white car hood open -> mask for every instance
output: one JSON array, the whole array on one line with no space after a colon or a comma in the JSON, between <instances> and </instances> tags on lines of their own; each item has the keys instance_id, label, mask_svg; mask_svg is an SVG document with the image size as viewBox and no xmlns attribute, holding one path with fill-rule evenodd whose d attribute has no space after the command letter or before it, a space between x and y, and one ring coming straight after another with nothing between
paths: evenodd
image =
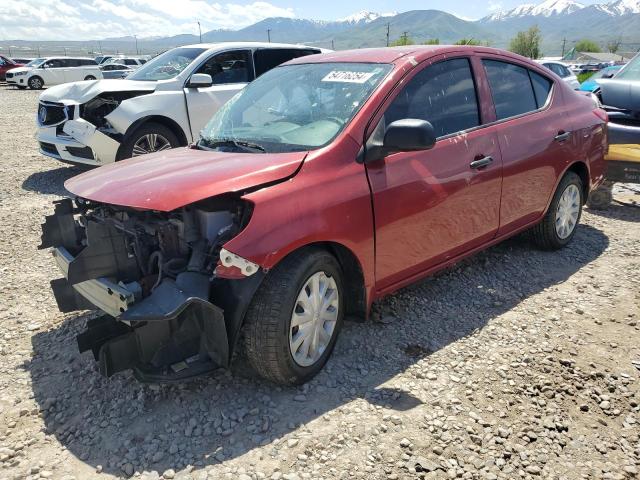
<instances>
[{"instance_id":1,"label":"white car hood open","mask_svg":"<svg viewBox=\"0 0 640 480\"><path fill-rule=\"evenodd\" d=\"M51 87L39 96L41 101L58 102L66 103L71 102L84 103L105 92L152 91L156 89L157 83L152 81L138 81L122 79L108 79L104 80L94 80L75 82L63 84Z\"/></svg>"}]
</instances>

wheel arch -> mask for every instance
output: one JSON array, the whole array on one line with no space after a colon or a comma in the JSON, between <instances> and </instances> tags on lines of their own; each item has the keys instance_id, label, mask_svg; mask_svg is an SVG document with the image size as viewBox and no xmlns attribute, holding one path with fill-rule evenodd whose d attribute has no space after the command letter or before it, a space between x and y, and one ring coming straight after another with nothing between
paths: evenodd
<instances>
[{"instance_id":1,"label":"wheel arch","mask_svg":"<svg viewBox=\"0 0 640 480\"><path fill-rule=\"evenodd\" d=\"M582 161L576 161L569 166L563 174L561 178L569 171L576 173L580 178L582 182L583 186L583 204L585 203L589 195L590 189L590 173L588 167L586 163Z\"/></svg>"},{"instance_id":2,"label":"wheel arch","mask_svg":"<svg viewBox=\"0 0 640 480\"><path fill-rule=\"evenodd\" d=\"M173 131L177 136L181 146L187 146L188 144L187 135L176 121L168 117L160 115L150 115L138 119L129 126L123 137L122 144L140 127L145 124L151 122L160 124Z\"/></svg>"}]
</instances>

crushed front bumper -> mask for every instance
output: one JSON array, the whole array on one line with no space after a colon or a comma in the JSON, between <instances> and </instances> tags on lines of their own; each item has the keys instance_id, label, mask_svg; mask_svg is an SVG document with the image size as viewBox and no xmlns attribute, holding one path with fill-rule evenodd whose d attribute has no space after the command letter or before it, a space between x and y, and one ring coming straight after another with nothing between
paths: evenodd
<instances>
[{"instance_id":1,"label":"crushed front bumper","mask_svg":"<svg viewBox=\"0 0 640 480\"><path fill-rule=\"evenodd\" d=\"M144 298L137 282L122 283L118 278L130 276L132 266L125 247L123 234L107 225L90 223L81 228L73 216L77 211L70 199L56 202L55 213L47 217L43 227L41 248L53 247L53 256L64 278L52 280L51 284L59 309L64 312L99 309L105 314L89 321L86 330L77 337L80 352L92 351L101 371L106 377L131 368L141 381L163 382L179 380L229 365L232 348L237 339L244 314L263 277L261 271L243 280L213 280L201 273L185 271L172 278L165 278ZM86 230L86 241L81 240L78 231Z\"/></svg>"},{"instance_id":2,"label":"crushed front bumper","mask_svg":"<svg viewBox=\"0 0 640 480\"><path fill-rule=\"evenodd\" d=\"M65 120L57 125L43 125L37 119L38 129L36 136L40 146L40 153L64 162L85 165L98 166L115 162L120 143L97 129L94 125L81 118Z\"/></svg>"}]
</instances>

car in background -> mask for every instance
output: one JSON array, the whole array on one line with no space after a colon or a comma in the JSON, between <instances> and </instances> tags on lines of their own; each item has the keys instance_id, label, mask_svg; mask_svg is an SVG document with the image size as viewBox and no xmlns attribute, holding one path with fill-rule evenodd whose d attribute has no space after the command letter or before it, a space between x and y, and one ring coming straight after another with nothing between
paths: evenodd
<instances>
[{"instance_id":1,"label":"car in background","mask_svg":"<svg viewBox=\"0 0 640 480\"><path fill-rule=\"evenodd\" d=\"M42 154L67 162L97 166L148 153L187 145L198 140L200 131L217 110L255 78L276 66L291 59L322 52L319 48L287 44L239 42L235 43L199 44L180 47L168 51L147 62L124 79L82 83L55 87L44 92L40 98L37 136Z\"/></svg>"},{"instance_id":2,"label":"car in background","mask_svg":"<svg viewBox=\"0 0 640 480\"><path fill-rule=\"evenodd\" d=\"M18 63L11 59L5 56L0 55L0 80L6 80L6 73L10 70L23 66L22 64Z\"/></svg>"},{"instance_id":3,"label":"car in background","mask_svg":"<svg viewBox=\"0 0 640 480\"><path fill-rule=\"evenodd\" d=\"M613 78L618 71L623 67L621 66L613 66L609 66L595 73L586 80L580 84L580 91L594 92L599 86L597 80L604 79Z\"/></svg>"},{"instance_id":4,"label":"car in background","mask_svg":"<svg viewBox=\"0 0 640 480\"><path fill-rule=\"evenodd\" d=\"M110 63L105 63L99 66L102 73L104 79L120 79L124 78L132 72L136 70L130 66L114 62L108 62Z\"/></svg>"},{"instance_id":5,"label":"car in background","mask_svg":"<svg viewBox=\"0 0 640 480\"><path fill-rule=\"evenodd\" d=\"M573 89L577 91L580 87L577 77L564 63L557 61L540 61L538 62L559 76L566 83Z\"/></svg>"},{"instance_id":6,"label":"car in background","mask_svg":"<svg viewBox=\"0 0 640 480\"><path fill-rule=\"evenodd\" d=\"M98 55L100 56L96 56L94 59L98 65L100 65L105 62L114 57L111 55Z\"/></svg>"},{"instance_id":7,"label":"car in background","mask_svg":"<svg viewBox=\"0 0 640 480\"><path fill-rule=\"evenodd\" d=\"M47 57L33 60L26 66L15 69L7 74L7 81L8 85L15 86L21 89L29 88L35 90L67 83L85 80L96 80L102 78L102 74L95 60L90 58L74 57Z\"/></svg>"},{"instance_id":8,"label":"car in background","mask_svg":"<svg viewBox=\"0 0 640 480\"><path fill-rule=\"evenodd\" d=\"M640 184L640 53L617 72L613 78L602 78L597 80L598 87L594 92L608 114L609 121L607 126L610 146L606 159L607 166L604 185L596 191L589 199L589 206L595 208L605 208L612 201L612 187L615 182Z\"/></svg>"},{"instance_id":9,"label":"car in background","mask_svg":"<svg viewBox=\"0 0 640 480\"><path fill-rule=\"evenodd\" d=\"M93 316L77 339L81 351L92 351L106 377L131 368L144 381L174 381L229 365L238 342L256 372L270 381L288 385L305 383L319 372L330 356L346 315L367 319L373 302L481 250L528 229L536 246L550 251L564 247L574 239L586 195L602 181L606 148L606 115L589 96L573 94L570 87L539 64L502 50L472 46L414 46L345 51L297 58L258 77L216 113L193 148L164 151L89 171L66 181L65 188L77 198L57 201L54 214L46 217L40 248L50 248L63 277L50 282L61 312L99 308L106 314Z\"/></svg>"},{"instance_id":10,"label":"car in background","mask_svg":"<svg viewBox=\"0 0 640 480\"><path fill-rule=\"evenodd\" d=\"M13 57L10 59L14 61L13 62L18 64L21 66L25 65L30 62L34 60L34 58L17 57Z\"/></svg>"},{"instance_id":11,"label":"car in background","mask_svg":"<svg viewBox=\"0 0 640 480\"><path fill-rule=\"evenodd\" d=\"M120 64L128 66L132 68L136 68L146 63L147 61L146 59L133 57L112 57L101 64L101 66L104 66L112 64Z\"/></svg>"}]
</instances>

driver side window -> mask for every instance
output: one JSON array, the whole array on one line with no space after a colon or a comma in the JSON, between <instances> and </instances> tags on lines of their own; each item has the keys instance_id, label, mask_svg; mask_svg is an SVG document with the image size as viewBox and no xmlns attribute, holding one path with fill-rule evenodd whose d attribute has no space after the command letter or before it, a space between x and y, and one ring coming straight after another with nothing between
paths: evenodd
<instances>
[{"instance_id":1,"label":"driver side window","mask_svg":"<svg viewBox=\"0 0 640 480\"><path fill-rule=\"evenodd\" d=\"M60 68L64 65L62 65L62 61L58 59L54 59L46 62L44 65L47 68Z\"/></svg>"},{"instance_id":2,"label":"driver side window","mask_svg":"<svg viewBox=\"0 0 640 480\"><path fill-rule=\"evenodd\" d=\"M411 79L398 95L385 113L385 121L387 126L393 121L409 118L429 121L433 126L437 137L441 137L480 125L480 121L477 96L470 63L466 57L438 62L425 68Z\"/></svg>"},{"instance_id":3,"label":"driver side window","mask_svg":"<svg viewBox=\"0 0 640 480\"><path fill-rule=\"evenodd\" d=\"M251 81L253 77L251 70L250 55L250 51L246 50L237 50L217 54L207 60L195 73L209 74L212 78L214 85L241 83L247 83Z\"/></svg>"}]
</instances>

